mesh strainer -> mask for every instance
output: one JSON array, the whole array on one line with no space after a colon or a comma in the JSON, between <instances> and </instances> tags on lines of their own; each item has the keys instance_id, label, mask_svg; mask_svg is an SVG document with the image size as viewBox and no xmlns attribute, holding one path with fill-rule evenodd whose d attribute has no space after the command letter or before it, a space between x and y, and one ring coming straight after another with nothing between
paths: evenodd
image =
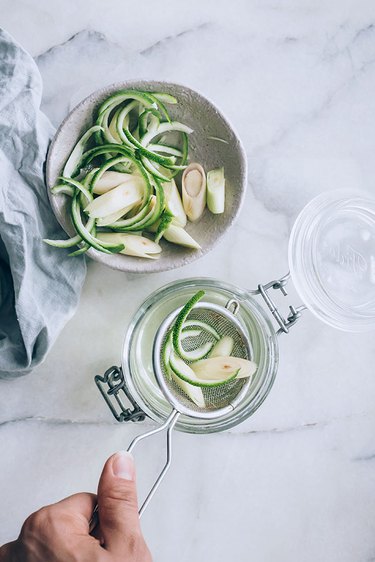
<instances>
[{"instance_id":1,"label":"mesh strainer","mask_svg":"<svg viewBox=\"0 0 375 562\"><path fill-rule=\"evenodd\" d=\"M172 312L161 325L156 334L153 349L153 361L154 373L160 388L168 401L179 413L189 416L202 419L209 419L216 418L231 412L241 400L249 385L249 379L239 379L221 386L202 389L206 406L202 408L193 403L178 385L169 377L162 359L162 349L168 336L169 331L181 309ZM232 300L224 307L206 302L197 303L189 315L188 319L194 326L194 321L201 322L209 325L217 331L221 337L230 336L234 342L232 356L248 359L252 356L249 342L241 323L235 316L239 306L237 302ZM212 340L212 336L203 329L198 337L188 338L184 342L184 347L187 351L191 351Z\"/></svg>"},{"instance_id":2,"label":"mesh strainer","mask_svg":"<svg viewBox=\"0 0 375 562\"><path fill-rule=\"evenodd\" d=\"M234 410L246 394L251 383L251 378L235 380L221 386L202 389L205 401L205 407L200 407L193 403L178 385L167 374L162 357L162 350L171 328L182 307L169 314L157 331L153 344L153 364L155 377L162 392L173 409L171 413L164 424L153 430L136 437L129 446L128 451L132 450L139 441L166 430L167 434L167 458L166 463L142 505L139 513L142 514L161 482L171 463L171 436L173 428L181 414L202 420L219 418ZM225 307L208 302L200 302L196 304L188 316L188 320L194 325L194 321L206 323L216 330L221 336L229 336L233 338L234 344L232 355L245 359L252 359L252 350L243 325L236 317L240 306L238 301L231 299ZM198 337L188 338L184 341L184 348L188 351L196 349L208 341L212 341L210 334L203 330Z\"/></svg>"}]
</instances>

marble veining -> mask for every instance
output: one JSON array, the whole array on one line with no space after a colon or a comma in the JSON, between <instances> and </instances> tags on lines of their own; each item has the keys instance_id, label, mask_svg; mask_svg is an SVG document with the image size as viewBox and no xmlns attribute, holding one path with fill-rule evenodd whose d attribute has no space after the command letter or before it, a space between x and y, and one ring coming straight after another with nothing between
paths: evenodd
<instances>
[{"instance_id":1,"label":"marble veining","mask_svg":"<svg viewBox=\"0 0 375 562\"><path fill-rule=\"evenodd\" d=\"M0 493L3 509L0 543L14 538L24 518L33 510L78 490L95 490L102 464L110 453L127 446L133 437L150 424L116 424L96 388L92 378L114 364L121 364L121 350L126 328L137 307L153 291L172 280L203 275L250 289L286 274L288 237L296 215L310 199L321 192L341 187L374 192L375 54L375 16L373 3L367 0L319 2L312 0L246 0L175 3L165 0L141 8L127 0L113 0L104 7L103 2L65 1L2 0L2 25L35 56L44 84L42 108L56 127L73 107L95 89L124 79L155 78L185 83L213 100L234 125L246 149L249 167L248 194L239 220L213 252L179 270L151 275L122 274L90 261L79 309L62 333L44 364L24 379L0 383ZM374 437L375 355L374 336L342 333L322 324L307 312L289 335L280 338L280 368L271 394L254 416L226 433L199 436L174 433L174 459L169 475L141 521L156 562L184 561L339 562L368 562L375 560L375 536ZM137 451L140 495L144 495L163 460L163 440L148 443ZM276 297L283 310L301 301L292 286L288 298Z\"/></svg>"}]
</instances>

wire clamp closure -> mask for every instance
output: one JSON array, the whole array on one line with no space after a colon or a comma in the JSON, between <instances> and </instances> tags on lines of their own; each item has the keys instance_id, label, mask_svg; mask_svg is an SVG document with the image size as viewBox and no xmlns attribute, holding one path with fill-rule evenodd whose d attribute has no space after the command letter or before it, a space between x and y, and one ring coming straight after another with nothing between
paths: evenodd
<instances>
[{"instance_id":1,"label":"wire clamp closure","mask_svg":"<svg viewBox=\"0 0 375 562\"><path fill-rule=\"evenodd\" d=\"M97 375L95 377L95 382L99 390L116 420L120 422L129 422L127 421L138 422L146 420L146 415L134 400L127 389L125 381L121 367L113 366L106 370L103 376ZM125 397L130 403L130 408L124 401Z\"/></svg>"},{"instance_id":2,"label":"wire clamp closure","mask_svg":"<svg viewBox=\"0 0 375 562\"><path fill-rule=\"evenodd\" d=\"M268 308L279 326L279 330L277 331L277 335L284 333L289 333L289 329L293 326L301 316L302 311L306 309L306 306L302 305L298 307L291 305L289 307L289 313L286 319L283 315L282 315L269 293L270 289L280 290L284 297L288 295L286 288L287 283L290 279L290 271L286 275L277 280L272 281L265 285L259 284L258 289L254 291L250 291L251 295L256 295L260 294L264 300Z\"/></svg>"}]
</instances>

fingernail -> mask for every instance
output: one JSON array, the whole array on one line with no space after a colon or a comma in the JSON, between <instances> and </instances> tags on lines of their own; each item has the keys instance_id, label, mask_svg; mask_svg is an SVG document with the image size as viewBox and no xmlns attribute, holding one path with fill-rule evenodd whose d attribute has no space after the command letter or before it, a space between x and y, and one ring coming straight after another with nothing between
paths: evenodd
<instances>
[{"instance_id":1,"label":"fingernail","mask_svg":"<svg viewBox=\"0 0 375 562\"><path fill-rule=\"evenodd\" d=\"M133 480L135 471L134 467L134 463L133 456L129 452L125 451L121 451L116 454L113 461L112 467L114 476L127 480Z\"/></svg>"}]
</instances>

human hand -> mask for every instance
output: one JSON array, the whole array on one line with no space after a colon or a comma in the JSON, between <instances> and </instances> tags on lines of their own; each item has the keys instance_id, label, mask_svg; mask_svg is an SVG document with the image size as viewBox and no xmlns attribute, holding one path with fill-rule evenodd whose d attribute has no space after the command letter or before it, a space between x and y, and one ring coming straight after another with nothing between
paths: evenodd
<instances>
[{"instance_id":1,"label":"human hand","mask_svg":"<svg viewBox=\"0 0 375 562\"><path fill-rule=\"evenodd\" d=\"M141 531L138 512L134 462L129 453L117 453L106 462L100 479L97 498L94 494L79 493L50 506L44 507L27 518L23 526L19 538L15 541L0 548L0 562L121 562L151 562L151 556L145 542ZM95 530L95 536L89 535L89 522L96 503L99 509L99 525Z\"/></svg>"}]
</instances>

